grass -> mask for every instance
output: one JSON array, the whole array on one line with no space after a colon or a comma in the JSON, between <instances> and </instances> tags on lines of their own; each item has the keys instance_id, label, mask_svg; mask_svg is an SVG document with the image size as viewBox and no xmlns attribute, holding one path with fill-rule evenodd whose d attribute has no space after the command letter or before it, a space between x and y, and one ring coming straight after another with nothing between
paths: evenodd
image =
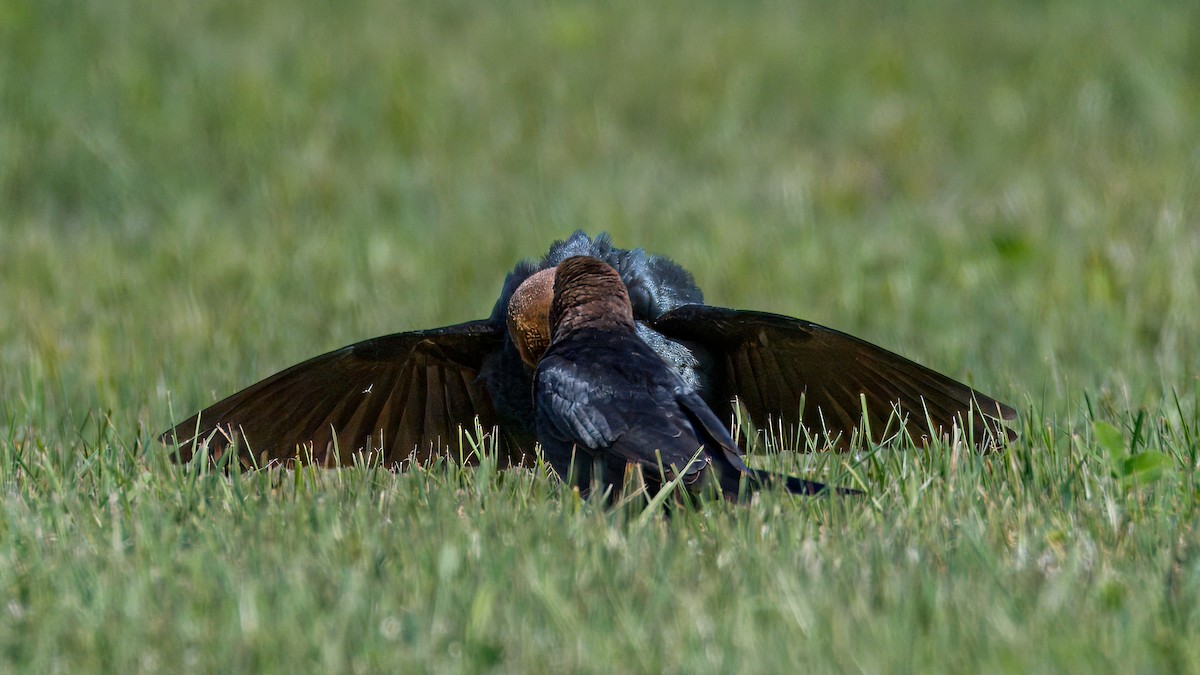
<instances>
[{"instance_id":1,"label":"grass","mask_svg":"<svg viewBox=\"0 0 1200 675\"><path fill-rule=\"evenodd\" d=\"M0 5L0 519L0 671L360 671L1127 672L1200 670L1200 536L1197 532L1200 350L1200 67L1194 2L872 3L473 3L13 2ZM1021 439L986 459L955 449L870 448L855 457L782 455L783 467L823 476L850 470L869 492L864 499L804 500L770 492L744 508L705 502L665 519L583 503L540 471L439 466L398 476L363 467L225 477L173 467L152 436L202 405L300 359L362 338L485 316L508 269L578 227L673 257L695 274L710 303L796 315L860 335L970 382L1020 409Z\"/></svg>"}]
</instances>

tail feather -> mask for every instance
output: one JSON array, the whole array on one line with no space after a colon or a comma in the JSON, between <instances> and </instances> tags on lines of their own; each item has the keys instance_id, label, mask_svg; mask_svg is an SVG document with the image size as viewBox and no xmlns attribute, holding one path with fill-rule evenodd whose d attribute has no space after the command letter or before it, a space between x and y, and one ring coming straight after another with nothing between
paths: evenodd
<instances>
[{"instance_id":1,"label":"tail feather","mask_svg":"<svg viewBox=\"0 0 1200 675\"><path fill-rule=\"evenodd\" d=\"M750 469L751 475L756 482L765 485L781 485L789 492L794 494L809 495L826 494L859 495L864 493L854 489L829 486L822 483L803 479L790 475L775 473L758 469Z\"/></svg>"}]
</instances>

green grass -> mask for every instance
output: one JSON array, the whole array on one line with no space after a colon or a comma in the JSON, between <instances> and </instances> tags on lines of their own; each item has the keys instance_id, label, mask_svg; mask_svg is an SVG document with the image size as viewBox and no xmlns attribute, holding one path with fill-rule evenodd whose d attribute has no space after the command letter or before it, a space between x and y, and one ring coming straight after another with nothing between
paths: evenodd
<instances>
[{"instance_id":1,"label":"green grass","mask_svg":"<svg viewBox=\"0 0 1200 675\"><path fill-rule=\"evenodd\" d=\"M0 618L0 670L32 672L311 671L1138 672L1200 671L1200 475L1200 45L1196 2L879 3L441 3L61 2L0 2ZM361 468L223 477L173 467L152 436L210 401L301 359L364 337L479 318L489 312L507 269L578 227L673 257L695 274L710 303L797 315L865 337L969 382L1020 409L1021 439L986 459L951 448L888 447L852 456L782 456L784 468L862 482L867 498L807 501L769 492L747 507L706 502L665 519L583 503L540 471L438 468L398 475Z\"/></svg>"}]
</instances>

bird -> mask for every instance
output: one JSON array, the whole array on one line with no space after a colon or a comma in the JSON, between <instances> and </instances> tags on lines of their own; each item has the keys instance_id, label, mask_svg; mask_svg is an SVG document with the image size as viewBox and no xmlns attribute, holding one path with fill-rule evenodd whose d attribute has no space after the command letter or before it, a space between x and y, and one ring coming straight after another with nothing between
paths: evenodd
<instances>
[{"instance_id":1,"label":"bird","mask_svg":"<svg viewBox=\"0 0 1200 675\"><path fill-rule=\"evenodd\" d=\"M596 489L611 498L621 489L629 469L639 470L650 494L656 494L668 481L677 480L690 494L716 488L724 498L734 500L770 482L782 483L789 492L814 495L826 490L825 484L754 469L745 464L742 451L728 430L694 389L651 347L638 336L628 291L619 274L609 265L592 257L576 256L566 259L554 269L552 301L549 313L550 342L526 355L537 363L534 370L535 432L545 459L568 484L573 484L585 496Z\"/></svg>"},{"instance_id":2,"label":"bird","mask_svg":"<svg viewBox=\"0 0 1200 675\"><path fill-rule=\"evenodd\" d=\"M536 439L530 354L549 345L553 270L571 256L589 256L612 266L626 286L638 334L722 420L743 412L754 424L815 441L794 445L845 450L903 435L922 445L957 434L983 452L1000 448L1016 434L1002 422L1016 418L1016 410L951 378L859 338L808 321L760 311L732 309L707 304L692 275L669 258L614 246L606 233L592 238L580 229L564 240L555 241L539 261L522 260L506 277L490 317L444 327L398 333L359 342L296 364L230 395L171 427L159 436L177 462L188 462L201 452L211 460L248 470L297 459L322 466L348 465L364 459L396 469L440 458L471 463L479 456L463 449L462 432L479 430L501 466L530 464Z\"/></svg>"}]
</instances>

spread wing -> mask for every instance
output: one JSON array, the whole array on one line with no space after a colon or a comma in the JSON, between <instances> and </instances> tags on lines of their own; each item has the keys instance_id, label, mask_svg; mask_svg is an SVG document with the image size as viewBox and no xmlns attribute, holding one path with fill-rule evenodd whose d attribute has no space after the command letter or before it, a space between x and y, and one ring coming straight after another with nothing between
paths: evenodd
<instances>
[{"instance_id":1,"label":"spread wing","mask_svg":"<svg viewBox=\"0 0 1200 675\"><path fill-rule=\"evenodd\" d=\"M772 314L690 304L667 313L649 323L655 330L674 340L697 346L713 360L703 393L716 412L727 418L732 409L730 402L735 396L759 425L778 420L788 425L802 424L809 432L822 434L846 448L853 433L862 426L864 402L874 441L897 432L902 418L908 433L917 441L947 434L956 426L971 430L975 444L984 449L996 446L1001 435L1010 440L1016 434L999 423L1016 417L1014 409L965 385L896 354L849 335L810 322Z\"/></svg>"},{"instance_id":2,"label":"spread wing","mask_svg":"<svg viewBox=\"0 0 1200 675\"><path fill-rule=\"evenodd\" d=\"M436 455L459 452L459 427L473 431L476 417L485 432L498 424L493 403L478 377L485 356L501 348L503 335L481 320L438 329L401 333L361 342L305 361L248 387L190 417L162 435L162 442L179 444L179 459L188 462L196 451L197 441L208 441L211 455L218 458L235 441L239 449L239 460L243 467L264 466L272 461L298 457L320 464L350 464L362 452L389 465L413 460L424 461ZM503 439L513 448L534 445L510 436Z\"/></svg>"}]
</instances>

